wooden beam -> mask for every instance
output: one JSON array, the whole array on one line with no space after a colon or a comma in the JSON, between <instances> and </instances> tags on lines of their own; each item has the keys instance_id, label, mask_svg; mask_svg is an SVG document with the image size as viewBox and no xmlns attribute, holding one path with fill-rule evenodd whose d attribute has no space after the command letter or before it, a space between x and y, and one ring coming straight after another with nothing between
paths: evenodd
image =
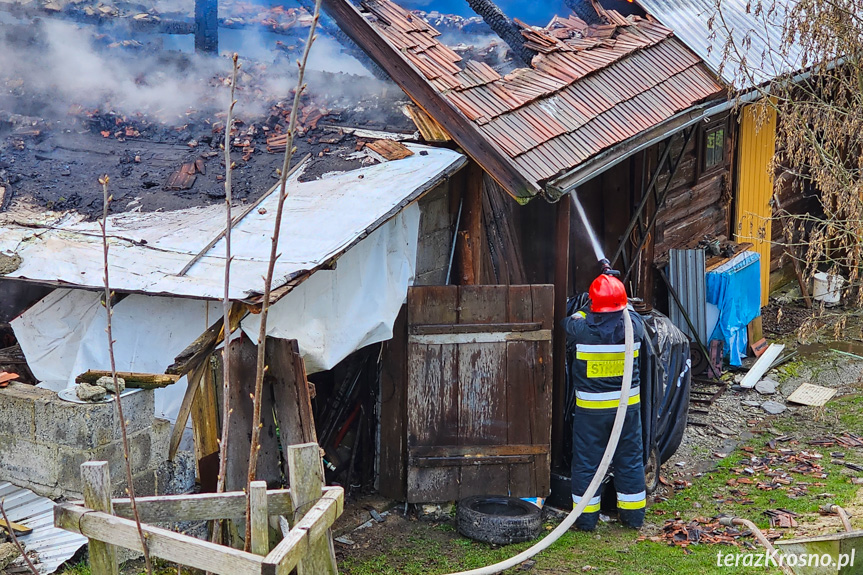
<instances>
[{"instance_id":1,"label":"wooden beam","mask_svg":"<svg viewBox=\"0 0 863 575\"><path fill-rule=\"evenodd\" d=\"M136 498L141 519L145 523L167 523L181 521L204 521L216 519L241 519L245 513L245 494L239 491L235 492L183 495L143 497ZM292 516L294 509L289 489L267 490L267 507L269 516L287 515ZM113 499L115 516L126 518L133 518L129 498ZM323 494L344 491L339 486L328 486L323 488Z\"/></svg>"},{"instance_id":2,"label":"wooden beam","mask_svg":"<svg viewBox=\"0 0 863 575\"><path fill-rule=\"evenodd\" d=\"M495 332L524 332L540 330L542 326L541 322L527 322L525 323L500 323L478 324L469 323L465 324L432 324L411 326L408 332L412 335L445 334L449 334L475 332L482 332L486 333Z\"/></svg>"},{"instance_id":3,"label":"wooden beam","mask_svg":"<svg viewBox=\"0 0 863 575\"><path fill-rule=\"evenodd\" d=\"M215 491L218 472L210 473L205 461L214 460L218 466L220 430L219 408L218 404L216 375L221 375L222 364L214 361L215 354L204 358L202 374L199 380L198 391L192 399L190 414L194 439L196 460L198 464L197 469L202 491Z\"/></svg>"},{"instance_id":4,"label":"wooden beam","mask_svg":"<svg viewBox=\"0 0 863 575\"><path fill-rule=\"evenodd\" d=\"M165 374L184 375L188 373L216 348L224 339L223 326L223 318L220 318L175 358L174 363L167 368ZM240 320L246 315L247 311L245 304L233 302L229 315L231 327L230 331L233 332L239 325Z\"/></svg>"},{"instance_id":5,"label":"wooden beam","mask_svg":"<svg viewBox=\"0 0 863 575\"><path fill-rule=\"evenodd\" d=\"M554 283L553 368L552 405L552 433L551 437L552 455L552 470L561 465L563 453L564 423L564 413L566 398L565 354L566 350L566 333L561 324L566 312L566 304L568 292L568 280L570 253L570 223L571 201L567 198L557 203L557 213L555 247L554 253L555 261Z\"/></svg>"},{"instance_id":6,"label":"wooden beam","mask_svg":"<svg viewBox=\"0 0 863 575\"><path fill-rule=\"evenodd\" d=\"M268 512L267 486L265 481L252 481L250 487L251 542L251 549L252 553L263 556L267 555L269 551L269 535Z\"/></svg>"},{"instance_id":7,"label":"wooden beam","mask_svg":"<svg viewBox=\"0 0 863 575\"><path fill-rule=\"evenodd\" d=\"M343 511L343 491L340 487L338 492L331 491L325 494L290 531L287 536L276 546L264 560L264 570L268 569L276 575L289 575L296 566L298 574L316 575L330 573L338 573L333 559L331 569L328 560L323 565L319 564L311 569L323 568L323 570L310 570L309 561L318 546L331 546L331 539L328 532L331 526Z\"/></svg>"},{"instance_id":8,"label":"wooden beam","mask_svg":"<svg viewBox=\"0 0 863 575\"><path fill-rule=\"evenodd\" d=\"M117 377L122 378L125 382L125 386L129 388L153 389L160 388L164 388L177 382L182 377L178 375L126 372L117 372ZM95 384L102 377L112 377L112 371L93 370L89 370L79 375L75 379L75 383L84 383Z\"/></svg>"},{"instance_id":9,"label":"wooden beam","mask_svg":"<svg viewBox=\"0 0 863 575\"><path fill-rule=\"evenodd\" d=\"M324 8L342 30L364 50L411 98L418 106L441 125L465 151L472 158L510 194L518 200L529 200L541 191L535 182L530 181L518 171L513 161L504 154L493 141L487 138L454 106L442 95L434 89L425 77L414 65L365 19L358 9L347 0L323 0Z\"/></svg>"},{"instance_id":10,"label":"wooden beam","mask_svg":"<svg viewBox=\"0 0 863 575\"><path fill-rule=\"evenodd\" d=\"M205 357L200 365L188 376L187 387L173 428L169 442L169 447L168 460L172 462L176 454L190 414L194 400L199 391L201 379L208 363Z\"/></svg>"},{"instance_id":11,"label":"wooden beam","mask_svg":"<svg viewBox=\"0 0 863 575\"><path fill-rule=\"evenodd\" d=\"M142 524L142 529L145 535L151 556L220 575L261 575L264 558L259 556L153 526ZM143 553L135 521L65 503L54 507L54 525L68 531L79 533L89 538L134 550Z\"/></svg>"},{"instance_id":12,"label":"wooden beam","mask_svg":"<svg viewBox=\"0 0 863 575\"><path fill-rule=\"evenodd\" d=\"M300 551L302 559L296 564L298 575L338 575L332 538L328 531L328 526L322 530L318 529L317 518L310 518L306 516L325 513L327 509L320 507L324 502L319 502L323 494L324 477L321 450L317 443L307 443L288 447L286 454L289 468L292 500L294 504L293 527L290 535L283 542L295 549L303 549L299 542L304 542L308 551ZM333 520L340 514L333 508ZM280 572L284 563L279 559ZM302 531L315 529L309 533L302 532ZM327 532L326 538L320 536Z\"/></svg>"},{"instance_id":13,"label":"wooden beam","mask_svg":"<svg viewBox=\"0 0 863 575\"><path fill-rule=\"evenodd\" d=\"M97 462L87 462L81 465L81 471L83 486L83 495L86 506L94 510L112 514L111 485L108 466L108 462L101 461ZM91 538L88 543L89 547L89 559L92 575L117 575L119 570L116 547L96 539Z\"/></svg>"},{"instance_id":14,"label":"wooden beam","mask_svg":"<svg viewBox=\"0 0 863 575\"><path fill-rule=\"evenodd\" d=\"M476 162L470 162L464 173L462 194L464 199L461 229L466 235L461 245L462 285L475 285L479 283L482 276L482 268L481 264L483 256L482 244L483 230L483 171Z\"/></svg>"}]
</instances>

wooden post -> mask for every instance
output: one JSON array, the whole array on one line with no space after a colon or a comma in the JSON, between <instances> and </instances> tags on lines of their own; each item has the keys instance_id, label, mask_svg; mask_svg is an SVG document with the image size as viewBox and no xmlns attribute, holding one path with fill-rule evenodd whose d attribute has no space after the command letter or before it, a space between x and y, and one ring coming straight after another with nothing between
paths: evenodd
<instances>
[{"instance_id":1,"label":"wooden post","mask_svg":"<svg viewBox=\"0 0 863 575\"><path fill-rule=\"evenodd\" d=\"M322 498L324 482L323 466L319 446L315 442L289 446L287 452L291 496L295 510L291 526L296 526L309 511ZM326 537L322 537L312 544L308 555L297 564L297 575L337 575L338 571L336 563L331 532L329 530Z\"/></svg>"},{"instance_id":2,"label":"wooden post","mask_svg":"<svg viewBox=\"0 0 863 575\"><path fill-rule=\"evenodd\" d=\"M196 52L213 54L218 53L218 0L195 0L195 34L194 36Z\"/></svg>"},{"instance_id":3,"label":"wooden post","mask_svg":"<svg viewBox=\"0 0 863 575\"><path fill-rule=\"evenodd\" d=\"M461 285L475 285L480 283L482 254L481 248L482 228L483 221L482 214L483 204L482 200L483 180L483 171L476 162L471 162L464 170L464 177L462 178L463 210L461 228L458 235L460 241Z\"/></svg>"},{"instance_id":4,"label":"wooden post","mask_svg":"<svg viewBox=\"0 0 863 575\"><path fill-rule=\"evenodd\" d=\"M572 200L567 196L557 202L555 250L554 299L554 321L552 410L552 434L551 438L552 456L552 469L559 467L563 456L564 413L566 398L565 364L566 336L562 323L566 310L566 303L568 292L568 283L570 235L570 213Z\"/></svg>"},{"instance_id":5,"label":"wooden post","mask_svg":"<svg viewBox=\"0 0 863 575\"><path fill-rule=\"evenodd\" d=\"M250 507L251 519L251 552L257 555L266 556L269 552L269 533L268 516L267 493L267 485L265 481L252 481L251 486L250 495L251 503Z\"/></svg>"},{"instance_id":6,"label":"wooden post","mask_svg":"<svg viewBox=\"0 0 863 575\"><path fill-rule=\"evenodd\" d=\"M108 462L86 462L81 465L81 473L83 485L83 493L85 505L91 509L113 515L113 508L111 498L111 487ZM118 566L116 548L112 545L93 539L89 539L89 556L92 575L118 575Z\"/></svg>"}]
</instances>

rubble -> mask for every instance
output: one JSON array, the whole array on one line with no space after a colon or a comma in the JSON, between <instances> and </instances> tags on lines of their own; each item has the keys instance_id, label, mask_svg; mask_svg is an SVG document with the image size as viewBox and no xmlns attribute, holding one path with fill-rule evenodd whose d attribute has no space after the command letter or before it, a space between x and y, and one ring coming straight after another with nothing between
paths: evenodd
<instances>
[{"instance_id":1,"label":"rubble","mask_svg":"<svg viewBox=\"0 0 863 575\"><path fill-rule=\"evenodd\" d=\"M762 409L769 414L773 415L777 415L782 413L788 408L784 405L775 401L770 400L765 402L760 405Z\"/></svg>"},{"instance_id":2,"label":"rubble","mask_svg":"<svg viewBox=\"0 0 863 575\"><path fill-rule=\"evenodd\" d=\"M94 402L103 400L107 393L106 388L100 385L94 385L84 382L76 386L76 396L83 401L90 401Z\"/></svg>"},{"instance_id":3,"label":"rubble","mask_svg":"<svg viewBox=\"0 0 863 575\"><path fill-rule=\"evenodd\" d=\"M116 386L115 388L114 378L110 376L105 376L99 378L96 382L96 387L100 386L108 392L115 394L120 394L126 389L125 380L120 377L116 377Z\"/></svg>"},{"instance_id":4,"label":"rubble","mask_svg":"<svg viewBox=\"0 0 863 575\"><path fill-rule=\"evenodd\" d=\"M647 540L658 543L663 543L684 548L692 544L720 544L740 547L747 543L741 540L752 535L749 531L720 525L718 518L709 519L702 517L698 517L687 522L680 519L666 520L660 535L650 537L644 536L638 537L639 541ZM767 538L773 540L778 539L781 535L769 529L765 534Z\"/></svg>"},{"instance_id":5,"label":"rubble","mask_svg":"<svg viewBox=\"0 0 863 575\"><path fill-rule=\"evenodd\" d=\"M759 393L765 395L770 395L775 394L780 383L768 378L766 378L759 381L755 386L755 390Z\"/></svg>"}]
</instances>

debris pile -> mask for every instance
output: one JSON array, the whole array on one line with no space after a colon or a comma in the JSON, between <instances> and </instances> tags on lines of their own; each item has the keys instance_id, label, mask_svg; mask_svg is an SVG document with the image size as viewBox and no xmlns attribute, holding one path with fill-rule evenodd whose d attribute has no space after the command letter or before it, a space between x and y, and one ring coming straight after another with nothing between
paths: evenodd
<instances>
[{"instance_id":1,"label":"debris pile","mask_svg":"<svg viewBox=\"0 0 863 575\"><path fill-rule=\"evenodd\" d=\"M714 544L752 547L752 543L744 540L753 534L748 530L742 530L735 527L728 527L720 525L718 518L697 517L687 522L680 519L666 520L660 535L650 537L644 536L638 537L639 541L647 540L658 543L665 543L685 549L692 544ZM765 534L768 539L773 540L780 538L781 534L769 529Z\"/></svg>"}]
</instances>

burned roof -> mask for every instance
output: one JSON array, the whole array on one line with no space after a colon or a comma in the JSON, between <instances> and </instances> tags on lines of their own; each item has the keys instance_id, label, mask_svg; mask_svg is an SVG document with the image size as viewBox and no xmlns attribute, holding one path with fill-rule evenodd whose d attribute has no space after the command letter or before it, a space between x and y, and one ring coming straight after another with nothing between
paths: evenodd
<instances>
[{"instance_id":1,"label":"burned roof","mask_svg":"<svg viewBox=\"0 0 863 575\"><path fill-rule=\"evenodd\" d=\"M459 55L438 40L439 32L423 20L388 0L367 0L362 3L367 21L420 71L428 83L480 133L488 145L504 155L538 191L548 181L601 152L719 93L723 90L700 60L672 35L672 31L654 21L635 16L625 17L614 11L605 11L606 24L589 25L575 16L554 19L545 29L520 23L528 47L538 53L530 68L521 68L503 76L485 63L463 60Z\"/></svg>"}]
</instances>

